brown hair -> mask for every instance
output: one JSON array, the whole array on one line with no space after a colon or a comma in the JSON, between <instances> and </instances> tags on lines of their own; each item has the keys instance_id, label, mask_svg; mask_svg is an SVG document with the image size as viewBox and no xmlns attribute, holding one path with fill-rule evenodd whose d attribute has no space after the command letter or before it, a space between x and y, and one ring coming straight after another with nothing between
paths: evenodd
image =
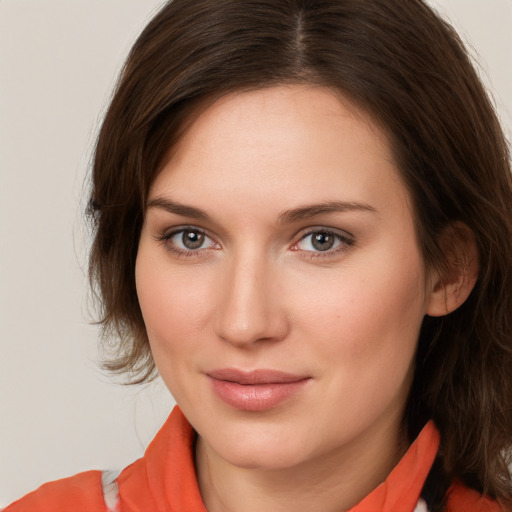
<instances>
[{"instance_id":1,"label":"brown hair","mask_svg":"<svg viewBox=\"0 0 512 512\"><path fill-rule=\"evenodd\" d=\"M427 266L448 269L439 240L446 227L458 222L467 225L475 235L482 272L469 299L455 312L443 318L425 318L417 350L416 371L405 418L411 440L429 418L434 419L441 433L441 463L448 482L456 477L472 488L503 500L512 498L511 481L507 463L512 443L512 190L508 147L491 104L455 31L420 0L175 0L166 4L141 34L130 53L102 127L96 148L90 209L96 235L90 258L90 278L101 300L105 340L114 334L117 357L106 365L113 371L128 372L132 382L143 382L155 373L135 286L134 268L148 190L165 155L178 139L195 108L204 101L235 90L246 90L286 83L312 83L334 88L373 116L389 133L395 157L414 204L418 238Z\"/></svg>"}]
</instances>

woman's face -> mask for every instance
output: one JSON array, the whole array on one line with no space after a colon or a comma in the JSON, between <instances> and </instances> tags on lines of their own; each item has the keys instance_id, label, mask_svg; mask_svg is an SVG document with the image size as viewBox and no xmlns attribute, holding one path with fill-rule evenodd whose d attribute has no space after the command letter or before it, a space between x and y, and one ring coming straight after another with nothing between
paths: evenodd
<instances>
[{"instance_id":1,"label":"woman's face","mask_svg":"<svg viewBox=\"0 0 512 512\"><path fill-rule=\"evenodd\" d=\"M137 291L155 362L166 384L209 452L236 466L256 468L288 468L330 453L344 456L361 446L387 447L396 441L413 372L413 359L421 323L429 305L429 287L416 237L408 193L395 166L387 138L372 119L325 88L296 85L232 94L217 101L195 120L149 190L149 205L141 235L136 268Z\"/></svg>"}]
</instances>

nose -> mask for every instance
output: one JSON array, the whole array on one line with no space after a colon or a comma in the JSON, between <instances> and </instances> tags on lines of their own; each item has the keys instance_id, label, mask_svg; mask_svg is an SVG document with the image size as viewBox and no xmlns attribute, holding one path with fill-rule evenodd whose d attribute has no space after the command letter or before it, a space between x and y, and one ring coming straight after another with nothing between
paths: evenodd
<instances>
[{"instance_id":1,"label":"nose","mask_svg":"<svg viewBox=\"0 0 512 512\"><path fill-rule=\"evenodd\" d=\"M219 294L218 306L216 318L216 334L231 345L248 348L256 346L260 342L279 341L285 337L289 328L281 280L278 269L273 268L264 258L258 258L252 255L232 263L226 273L226 278L222 285L222 290Z\"/></svg>"}]
</instances>

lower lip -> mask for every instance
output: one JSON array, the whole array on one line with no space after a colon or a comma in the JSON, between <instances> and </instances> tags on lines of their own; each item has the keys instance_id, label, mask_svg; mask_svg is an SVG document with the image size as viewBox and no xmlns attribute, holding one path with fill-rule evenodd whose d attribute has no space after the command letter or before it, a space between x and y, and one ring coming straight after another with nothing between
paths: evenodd
<instances>
[{"instance_id":1,"label":"lower lip","mask_svg":"<svg viewBox=\"0 0 512 512\"><path fill-rule=\"evenodd\" d=\"M215 394L223 401L230 406L239 410L258 412L270 410L299 393L309 380L308 378L293 382L277 383L269 383L244 385L234 382L210 378Z\"/></svg>"}]
</instances>

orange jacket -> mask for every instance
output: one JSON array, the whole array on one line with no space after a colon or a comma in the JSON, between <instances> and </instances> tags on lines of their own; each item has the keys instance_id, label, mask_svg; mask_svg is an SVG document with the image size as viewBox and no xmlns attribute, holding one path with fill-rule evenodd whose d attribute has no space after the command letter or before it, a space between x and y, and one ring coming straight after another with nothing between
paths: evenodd
<instances>
[{"instance_id":1,"label":"orange jacket","mask_svg":"<svg viewBox=\"0 0 512 512\"><path fill-rule=\"evenodd\" d=\"M121 472L117 479L119 498L118 511L123 512L207 512L202 501L195 475L193 445L195 433L177 406L147 449L145 455ZM437 452L439 443L439 434L431 421L425 427L387 479L348 512L410 512L427 510L419 505L420 494ZM108 510L104 499L100 471L89 471L70 478L48 483L7 507L4 512L104 512ZM447 512L496 512L504 510L495 502L457 483L449 491Z\"/></svg>"}]
</instances>

